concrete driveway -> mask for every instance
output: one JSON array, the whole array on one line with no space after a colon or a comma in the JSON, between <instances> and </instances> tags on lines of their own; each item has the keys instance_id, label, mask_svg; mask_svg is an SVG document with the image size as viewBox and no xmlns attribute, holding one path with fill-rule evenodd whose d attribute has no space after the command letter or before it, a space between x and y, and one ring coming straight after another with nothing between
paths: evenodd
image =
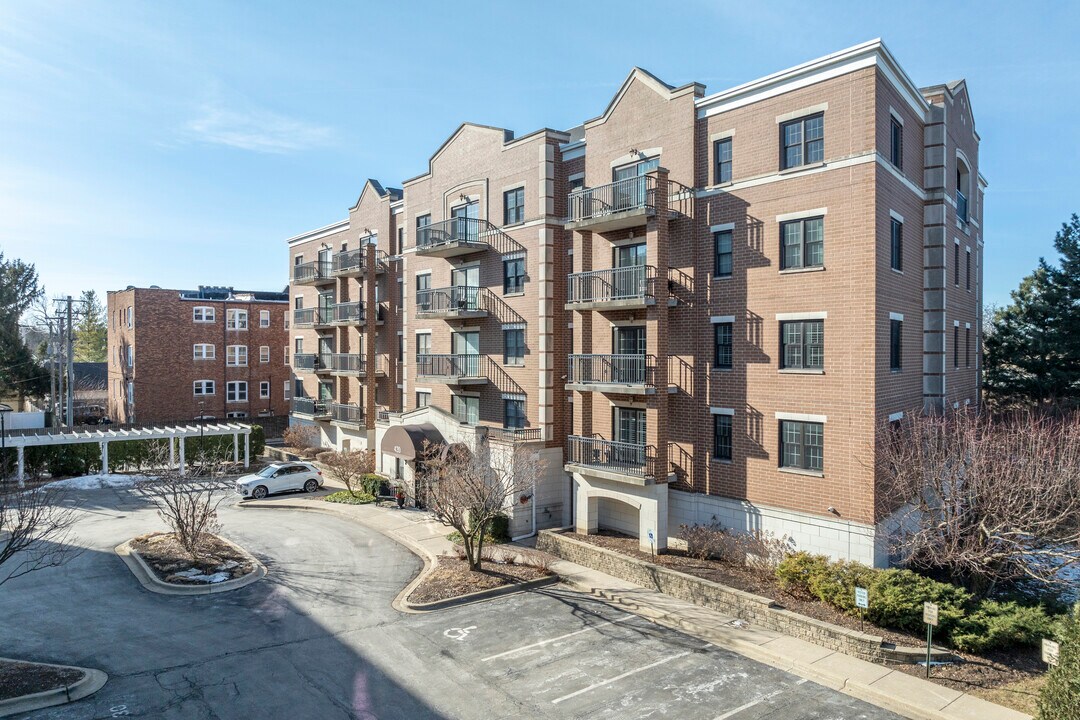
<instances>
[{"instance_id":1,"label":"concrete driveway","mask_svg":"<svg viewBox=\"0 0 1080 720\"><path fill-rule=\"evenodd\" d=\"M22 717L79 720L116 717L173 718L331 718L707 718L897 718L893 714L617 610L585 596L559 589L521 595L426 615L401 615L389 603L422 565L413 554L379 534L336 516L287 509L240 509L230 497L221 508L223 534L254 552L269 568L267 579L221 596L171 597L145 592L111 549L120 542L163 525L145 499L135 490L98 490L79 493L84 512L78 526L79 539L89 550L67 566L35 573L0 586L0 645L7 656L96 667L109 672L110 682L92 698Z\"/></svg>"}]
</instances>

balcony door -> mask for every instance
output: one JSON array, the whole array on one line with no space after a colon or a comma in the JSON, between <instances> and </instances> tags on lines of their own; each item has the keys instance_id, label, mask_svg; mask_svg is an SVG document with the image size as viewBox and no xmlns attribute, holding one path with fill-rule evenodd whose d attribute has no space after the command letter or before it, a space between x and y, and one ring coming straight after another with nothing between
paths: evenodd
<instances>
[{"instance_id":1,"label":"balcony door","mask_svg":"<svg viewBox=\"0 0 1080 720\"><path fill-rule=\"evenodd\" d=\"M325 324L330 322L333 318L334 308L334 294L330 292L319 293L318 302L318 315L315 319L316 324Z\"/></svg>"},{"instance_id":2,"label":"balcony door","mask_svg":"<svg viewBox=\"0 0 1080 720\"><path fill-rule=\"evenodd\" d=\"M318 276L325 276L330 270L333 252L331 248L323 248L319 250L317 272Z\"/></svg>"},{"instance_id":3,"label":"balcony door","mask_svg":"<svg viewBox=\"0 0 1080 720\"><path fill-rule=\"evenodd\" d=\"M466 377L479 377L479 331L467 331L465 332L455 332L452 339L453 353L457 356L454 360L456 373Z\"/></svg>"},{"instance_id":4,"label":"balcony door","mask_svg":"<svg viewBox=\"0 0 1080 720\"><path fill-rule=\"evenodd\" d=\"M450 301L452 309L463 310L477 310L477 304L479 281L479 266L475 265L468 267L452 269L451 280L452 289Z\"/></svg>"},{"instance_id":5,"label":"balcony door","mask_svg":"<svg viewBox=\"0 0 1080 720\"><path fill-rule=\"evenodd\" d=\"M320 381L318 387L318 398L320 403L329 403L333 401L333 390L332 383L327 381Z\"/></svg>"},{"instance_id":6,"label":"balcony door","mask_svg":"<svg viewBox=\"0 0 1080 720\"><path fill-rule=\"evenodd\" d=\"M613 353L622 357L612 358L611 375L611 381L617 383L627 383L634 384L643 382L645 373L646 334L644 326L622 326L613 329Z\"/></svg>"},{"instance_id":7,"label":"balcony door","mask_svg":"<svg viewBox=\"0 0 1080 720\"><path fill-rule=\"evenodd\" d=\"M646 426L646 413L645 409L615 407L613 411L613 434L616 442L622 444L612 449L612 461L622 466L641 466L645 464L645 447L647 443Z\"/></svg>"},{"instance_id":8,"label":"balcony door","mask_svg":"<svg viewBox=\"0 0 1080 720\"><path fill-rule=\"evenodd\" d=\"M613 210L617 211L640 207L644 205L647 199L645 175L659 167L659 157L640 161L613 169L613 178L615 182L613 198L614 204Z\"/></svg>"},{"instance_id":9,"label":"balcony door","mask_svg":"<svg viewBox=\"0 0 1080 720\"><path fill-rule=\"evenodd\" d=\"M614 258L613 299L640 297L644 295L645 289L647 254L647 243L614 247Z\"/></svg>"},{"instance_id":10,"label":"balcony door","mask_svg":"<svg viewBox=\"0 0 1080 720\"><path fill-rule=\"evenodd\" d=\"M328 368L332 366L332 356L334 352L334 337L320 337L318 342L319 354L316 360L316 367Z\"/></svg>"},{"instance_id":11,"label":"balcony door","mask_svg":"<svg viewBox=\"0 0 1080 720\"><path fill-rule=\"evenodd\" d=\"M456 219L452 224L452 240L474 242L478 240L479 201L475 201L456 206L451 209L451 218Z\"/></svg>"}]
</instances>

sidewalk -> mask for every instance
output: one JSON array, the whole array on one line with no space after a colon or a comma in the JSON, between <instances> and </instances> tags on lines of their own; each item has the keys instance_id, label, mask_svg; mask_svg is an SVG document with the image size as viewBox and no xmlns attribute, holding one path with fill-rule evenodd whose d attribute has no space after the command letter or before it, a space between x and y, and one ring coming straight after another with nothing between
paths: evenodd
<instances>
[{"instance_id":1,"label":"sidewalk","mask_svg":"<svg viewBox=\"0 0 1080 720\"><path fill-rule=\"evenodd\" d=\"M733 617L659 593L564 560L555 560L550 566L566 584L582 592L592 594L655 623L678 630L764 663L917 720L1031 720L1027 715L896 670L839 653L804 640L753 627ZM344 505L323 502L319 497L300 497L244 502L250 507L284 507L327 512L351 518L405 545L424 558L425 568L399 595L393 606L407 612L401 602L432 568L438 555L453 554L453 544L445 538L451 529L434 520L429 512L384 507Z\"/></svg>"}]
</instances>

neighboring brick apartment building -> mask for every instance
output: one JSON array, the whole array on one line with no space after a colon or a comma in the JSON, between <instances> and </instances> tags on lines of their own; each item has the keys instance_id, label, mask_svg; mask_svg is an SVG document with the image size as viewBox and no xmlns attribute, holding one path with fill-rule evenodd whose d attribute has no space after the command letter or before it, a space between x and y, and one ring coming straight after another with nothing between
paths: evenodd
<instances>
[{"instance_id":1,"label":"neighboring brick apartment building","mask_svg":"<svg viewBox=\"0 0 1080 720\"><path fill-rule=\"evenodd\" d=\"M201 287L194 291L131 287L108 293L108 412L113 421L147 423L190 420L199 417L222 419L288 415L291 374L283 349L288 339L288 292L235 291L230 287Z\"/></svg>"},{"instance_id":2,"label":"neighboring brick apartment building","mask_svg":"<svg viewBox=\"0 0 1080 720\"><path fill-rule=\"evenodd\" d=\"M675 88L635 68L601 115L565 132L544 129L519 138L504 129L464 124L432 155L427 172L390 191L370 181L348 219L289 240L295 313L361 299L382 304L383 325L326 322L296 334L294 342L322 353L363 348L378 364L367 395L333 365L297 378L297 392L309 396L295 419L319 425L326 445L378 448L381 469L410 478L413 454L401 434L466 441L479 435L541 447L552 469L537 488L538 524L614 528L639 536L643 548L663 548L679 524L707 522L790 535L798 547L879 564L888 562L873 464L875 439L886 423L908 412L976 404L980 375L984 179L978 174L978 138L964 81L918 89L880 41L872 41L713 95L695 82ZM370 242L365 282L346 280L337 263ZM331 408L364 399L349 425ZM321 251L319 281L306 268ZM328 289L318 301L308 288L314 281Z\"/></svg>"}]
</instances>

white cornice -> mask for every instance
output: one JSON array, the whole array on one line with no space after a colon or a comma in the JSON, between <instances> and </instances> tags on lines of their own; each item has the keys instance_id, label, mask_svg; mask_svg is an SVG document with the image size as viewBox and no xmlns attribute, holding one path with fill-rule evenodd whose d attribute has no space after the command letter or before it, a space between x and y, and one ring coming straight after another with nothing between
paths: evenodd
<instances>
[{"instance_id":1,"label":"white cornice","mask_svg":"<svg viewBox=\"0 0 1080 720\"><path fill-rule=\"evenodd\" d=\"M350 220L346 219L288 238L286 242L290 246L303 242L316 240L341 231L348 229Z\"/></svg>"}]
</instances>

